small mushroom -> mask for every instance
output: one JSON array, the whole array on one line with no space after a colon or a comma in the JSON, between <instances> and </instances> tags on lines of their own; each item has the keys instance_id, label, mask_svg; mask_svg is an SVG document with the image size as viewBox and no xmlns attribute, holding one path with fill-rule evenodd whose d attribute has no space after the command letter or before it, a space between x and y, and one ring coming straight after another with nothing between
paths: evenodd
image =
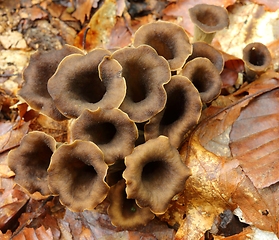
<instances>
[{"instance_id":1,"label":"small mushroom","mask_svg":"<svg viewBox=\"0 0 279 240\"><path fill-rule=\"evenodd\" d=\"M123 177L126 181L126 191L128 199L135 199L138 206L142 208L145 207L149 207L152 212L156 214L163 214L167 209L169 203L174 196L184 189L186 179L191 175L190 169L182 162L178 151L170 143L168 138L164 136L159 136L158 138L149 140L143 144L136 147L132 153L125 158L126 169L123 173Z\"/></svg>"},{"instance_id":2,"label":"small mushroom","mask_svg":"<svg viewBox=\"0 0 279 240\"><path fill-rule=\"evenodd\" d=\"M128 115L119 109L104 109L98 108L97 110L93 111L86 109L83 112L72 124L70 131L72 139L77 139L89 141L93 142L103 151L104 155L104 159L107 164L112 164L118 159L124 159L124 157L130 154L135 146L135 142L138 136L137 128L134 122L130 119L129 119Z\"/></svg>"},{"instance_id":3,"label":"small mushroom","mask_svg":"<svg viewBox=\"0 0 279 240\"><path fill-rule=\"evenodd\" d=\"M83 54L83 52L77 48L69 45L65 45L62 49L45 52L38 51L31 56L28 67L24 70L23 75L24 82L21 89L19 90L18 95L26 101L30 107L54 119L54 120L61 121L67 119L64 115L61 114L55 106L53 100L49 94L47 88L47 83L49 79L55 72L59 64L63 58L71 54Z\"/></svg>"},{"instance_id":4,"label":"small mushroom","mask_svg":"<svg viewBox=\"0 0 279 240\"><path fill-rule=\"evenodd\" d=\"M227 10L224 8L219 6L204 4L198 4L193 7L189 9L189 14L192 22L195 24L194 29L194 35L193 42L203 41L209 43L211 43L217 31L219 31L229 26L229 19Z\"/></svg>"},{"instance_id":5,"label":"small mushroom","mask_svg":"<svg viewBox=\"0 0 279 240\"><path fill-rule=\"evenodd\" d=\"M105 199L110 188L104 180L107 173L108 166L105 164L103 154L102 152L93 142L77 140L70 144L64 144L59 147L52 156L50 165L48 169L49 179L49 186L51 190L55 195L59 195L60 202L64 205L68 207L71 211L80 212L84 210L92 210Z\"/></svg>"},{"instance_id":6,"label":"small mushroom","mask_svg":"<svg viewBox=\"0 0 279 240\"><path fill-rule=\"evenodd\" d=\"M117 227L120 227L124 229L134 229L140 226L144 226L156 216L151 212L149 208L141 208L136 204L134 199L128 199L125 190L125 183L124 179L120 180L120 181L110 188L109 195L110 204L107 210L109 216L113 225Z\"/></svg>"},{"instance_id":7,"label":"small mushroom","mask_svg":"<svg viewBox=\"0 0 279 240\"><path fill-rule=\"evenodd\" d=\"M137 47L143 44L147 44L155 49L159 55L163 56L168 62L170 66L171 71L173 71L181 69L185 62L187 58L192 52L192 46L189 42L189 39L184 29L178 25L170 22L162 21L157 21L142 26L135 32L133 46Z\"/></svg>"},{"instance_id":8,"label":"small mushroom","mask_svg":"<svg viewBox=\"0 0 279 240\"><path fill-rule=\"evenodd\" d=\"M210 102L217 97L220 93L222 84L220 75L218 71L211 61L210 60L206 58L199 57L192 60L185 64L185 65L180 73L182 75L187 77L194 85L198 90L200 94L201 99L203 103L207 103Z\"/></svg>"},{"instance_id":9,"label":"small mushroom","mask_svg":"<svg viewBox=\"0 0 279 240\"><path fill-rule=\"evenodd\" d=\"M122 68L117 61L109 57L110 53L108 50L102 49L95 49L84 56L76 54L67 57L60 63L56 72L50 79L48 82L48 90L56 106L62 114L68 117L76 118L81 114L84 109L96 110L98 107L109 108L119 107L125 97L126 89L125 81L121 75Z\"/></svg>"},{"instance_id":10,"label":"small mushroom","mask_svg":"<svg viewBox=\"0 0 279 240\"><path fill-rule=\"evenodd\" d=\"M254 42L247 45L246 46L243 50L243 60L245 64L245 69L246 75L248 82L249 82L253 81L256 77L260 75L264 72L270 67L272 60L271 55L267 47L263 44L258 42Z\"/></svg>"},{"instance_id":11,"label":"small mushroom","mask_svg":"<svg viewBox=\"0 0 279 240\"><path fill-rule=\"evenodd\" d=\"M171 81L165 85L165 87L167 94L167 102L164 110L152 118L150 120L145 126L144 130L145 140L158 137L160 135L164 135L168 137L170 142L174 147L178 148L188 131L195 126L198 122L201 114L202 106L200 95L198 91L189 79L183 76L176 75L171 77Z\"/></svg>"},{"instance_id":12,"label":"small mushroom","mask_svg":"<svg viewBox=\"0 0 279 240\"><path fill-rule=\"evenodd\" d=\"M43 196L48 196L52 194L48 186L47 168L48 168L50 163L51 157L56 148L56 142L54 138L42 132L34 131L29 133L25 136L22 139L19 147L10 151L8 155L8 165L11 170L15 172L15 182L21 186L25 189L31 194L38 192Z\"/></svg>"},{"instance_id":13,"label":"small mushroom","mask_svg":"<svg viewBox=\"0 0 279 240\"><path fill-rule=\"evenodd\" d=\"M215 66L219 72L220 73L221 73L224 67L224 60L222 55L221 52L220 52L212 46L204 42L196 42L192 44L193 46L193 51L191 55L187 58L187 62L188 62L198 57L204 57L209 59Z\"/></svg>"},{"instance_id":14,"label":"small mushroom","mask_svg":"<svg viewBox=\"0 0 279 240\"><path fill-rule=\"evenodd\" d=\"M127 89L126 95L124 100L120 107L120 109L127 113L132 120L136 122L143 122L148 120L159 112L164 108L166 101L166 93L163 86L166 83L170 81L171 75L170 69L167 60L157 54L157 52L151 47L147 45L142 45L136 48L132 47L127 47L117 50L112 54L112 58L117 60L123 68L122 74L126 81Z\"/></svg>"}]
</instances>

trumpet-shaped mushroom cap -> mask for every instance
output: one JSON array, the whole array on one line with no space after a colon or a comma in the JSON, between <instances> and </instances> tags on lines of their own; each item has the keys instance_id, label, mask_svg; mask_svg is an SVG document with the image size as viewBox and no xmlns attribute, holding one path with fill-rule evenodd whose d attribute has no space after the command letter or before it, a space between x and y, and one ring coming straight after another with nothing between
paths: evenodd
<instances>
[{"instance_id":1,"label":"trumpet-shaped mushroom cap","mask_svg":"<svg viewBox=\"0 0 279 240\"><path fill-rule=\"evenodd\" d=\"M70 129L72 139L77 139L91 141L95 143L104 153L104 159L107 164L112 164L118 159L122 159L133 151L137 137L138 137L137 128L134 122L130 120L127 114L118 109L103 109L99 108L98 110L92 111L85 109L81 115L73 123Z\"/></svg>"},{"instance_id":2,"label":"trumpet-shaped mushroom cap","mask_svg":"<svg viewBox=\"0 0 279 240\"><path fill-rule=\"evenodd\" d=\"M199 57L192 60L185 64L185 65L180 73L182 75L187 77L194 85L198 90L200 94L201 99L203 103L207 103L211 101L217 97L220 93L222 84L220 75L218 71L211 61L210 60L206 58Z\"/></svg>"},{"instance_id":3,"label":"trumpet-shaped mushroom cap","mask_svg":"<svg viewBox=\"0 0 279 240\"><path fill-rule=\"evenodd\" d=\"M77 140L70 144L64 144L59 147L52 156L50 165L48 169L49 179L49 187L54 194L59 195L60 201L63 205L67 206L71 211L79 212L85 210L91 210L104 200L108 193L110 187L104 182L108 167L104 161L102 152L93 142Z\"/></svg>"},{"instance_id":4,"label":"trumpet-shaped mushroom cap","mask_svg":"<svg viewBox=\"0 0 279 240\"><path fill-rule=\"evenodd\" d=\"M55 106L52 99L47 90L47 83L49 79L55 72L59 64L63 58L71 54L83 54L81 50L72 46L66 45L60 50L55 50L47 52L42 52L38 51L31 56L30 61L28 67L24 70L23 75L24 81L22 87L19 91L18 95L26 101L30 107L58 121L64 120L67 118L61 114Z\"/></svg>"},{"instance_id":5,"label":"trumpet-shaped mushroom cap","mask_svg":"<svg viewBox=\"0 0 279 240\"><path fill-rule=\"evenodd\" d=\"M200 41L211 42L213 37L216 32L228 27L229 23L229 19L227 10L225 8L218 6L206 4L198 4L193 7L189 9L189 14L192 21L195 25L195 30L199 30L200 31L193 33L197 36L194 36L194 41ZM212 35L209 34L214 34Z\"/></svg>"},{"instance_id":6,"label":"trumpet-shaped mushroom cap","mask_svg":"<svg viewBox=\"0 0 279 240\"><path fill-rule=\"evenodd\" d=\"M209 59L215 66L219 72L220 73L221 73L224 67L224 60L222 54L216 49L212 46L204 42L196 42L192 44L193 46L193 51L191 55L187 58L187 62L188 62L198 57L204 57Z\"/></svg>"},{"instance_id":7,"label":"trumpet-shaped mushroom cap","mask_svg":"<svg viewBox=\"0 0 279 240\"><path fill-rule=\"evenodd\" d=\"M267 47L263 44L258 42L254 42L247 45L243 50L243 61L245 62L246 72L248 76L248 77L253 78L255 75L260 74L267 70L267 68L271 65L271 61L272 61L271 55Z\"/></svg>"},{"instance_id":8,"label":"trumpet-shaped mushroom cap","mask_svg":"<svg viewBox=\"0 0 279 240\"><path fill-rule=\"evenodd\" d=\"M192 46L189 42L189 38L183 28L174 23L163 21L157 21L141 26L135 33L133 45L137 47L143 44L147 44L155 49L159 55L163 56L168 62L170 66L171 72L182 68L187 58L192 52Z\"/></svg>"},{"instance_id":9,"label":"trumpet-shaped mushroom cap","mask_svg":"<svg viewBox=\"0 0 279 240\"><path fill-rule=\"evenodd\" d=\"M112 58L116 59L120 63L123 68L122 74L126 81L127 88L127 92L124 100L120 107L120 109L127 113L132 120L136 122L142 122L146 121L159 112L164 108L166 101L166 94L163 85L169 81L171 77L171 74L168 62L163 57L158 55L156 51L151 47L147 45L142 45L136 48L132 47L126 47L116 51L112 54Z\"/></svg>"},{"instance_id":10,"label":"trumpet-shaped mushroom cap","mask_svg":"<svg viewBox=\"0 0 279 240\"><path fill-rule=\"evenodd\" d=\"M83 56L84 55L74 54L67 57L60 63L56 72L48 82L48 90L56 106L64 116L75 118L79 116L84 109L96 110L98 107L109 108L119 107L125 97L126 89L125 80L121 77L122 68L117 61L109 57L110 52L104 49L96 49Z\"/></svg>"},{"instance_id":11,"label":"trumpet-shaped mushroom cap","mask_svg":"<svg viewBox=\"0 0 279 240\"><path fill-rule=\"evenodd\" d=\"M158 138L149 140L143 144L136 147L132 153L125 158L126 169L123 173L123 177L126 181L126 191L128 199L135 199L138 206L141 207L149 207L152 212L156 214L162 214L167 210L169 202L178 193L184 189L186 179L190 176L191 172L187 166L183 164L178 151L170 143L167 137L163 136L159 136Z\"/></svg>"},{"instance_id":12,"label":"trumpet-shaped mushroom cap","mask_svg":"<svg viewBox=\"0 0 279 240\"><path fill-rule=\"evenodd\" d=\"M166 93L167 91L167 102L164 110L152 118L150 120L145 126L144 133L146 140L157 137L160 135L164 135L168 137L170 142L174 147L178 148L187 133L191 128L197 124L201 114L202 106L200 95L198 91L189 79L183 76L175 75L177 76L172 76L171 81L165 85Z\"/></svg>"},{"instance_id":13,"label":"trumpet-shaped mushroom cap","mask_svg":"<svg viewBox=\"0 0 279 240\"><path fill-rule=\"evenodd\" d=\"M48 196L52 193L49 189L47 179L47 169L49 165L51 157L56 147L56 142L54 138L42 132L35 131L29 133L22 139L19 147L15 149L10 151L8 155L8 165L11 170L15 172L15 182L19 185L26 189L31 194L38 192L44 196Z\"/></svg>"},{"instance_id":14,"label":"trumpet-shaped mushroom cap","mask_svg":"<svg viewBox=\"0 0 279 240\"><path fill-rule=\"evenodd\" d=\"M140 226L145 225L156 216L151 212L149 208L141 208L136 204L134 199L128 199L125 190L125 182L123 178L116 184L110 188L109 195L110 204L107 211L113 225L119 227L126 229L132 229Z\"/></svg>"}]
</instances>

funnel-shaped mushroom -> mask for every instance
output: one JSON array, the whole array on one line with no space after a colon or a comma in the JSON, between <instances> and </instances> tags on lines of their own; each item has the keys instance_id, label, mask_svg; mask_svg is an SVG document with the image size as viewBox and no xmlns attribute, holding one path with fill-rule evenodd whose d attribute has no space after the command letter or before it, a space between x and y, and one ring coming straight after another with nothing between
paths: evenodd
<instances>
[{"instance_id":1,"label":"funnel-shaped mushroom","mask_svg":"<svg viewBox=\"0 0 279 240\"><path fill-rule=\"evenodd\" d=\"M163 57L158 55L156 51L151 47L147 45L142 45L136 48L132 47L126 47L116 51L112 54L112 58L116 59L120 63L123 68L122 74L126 81L127 88L127 92L124 100L120 107L120 109L127 113L132 120L136 122L142 122L146 121L159 112L164 108L166 101L166 93L163 86L166 83L170 80L171 74L168 62Z\"/></svg>"},{"instance_id":2,"label":"funnel-shaped mushroom","mask_svg":"<svg viewBox=\"0 0 279 240\"><path fill-rule=\"evenodd\" d=\"M158 138L149 140L143 144L136 147L131 155L128 155L125 159L126 170L123 173L123 177L126 181L126 191L128 199L135 199L138 206L143 207L149 207L152 212L156 214L162 214L167 210L169 202L178 193L184 189L186 179L190 176L191 172L187 166L182 163L179 153L170 143L167 137L163 136L159 136Z\"/></svg>"},{"instance_id":3,"label":"funnel-shaped mushroom","mask_svg":"<svg viewBox=\"0 0 279 240\"><path fill-rule=\"evenodd\" d=\"M79 116L84 109L96 110L98 107L109 108L119 107L125 97L126 89L125 81L121 75L122 68L117 61L109 57L110 52L104 49L95 49L84 56L76 54L67 57L60 63L56 72L48 83L48 90L56 106L64 116L75 118Z\"/></svg>"},{"instance_id":4,"label":"funnel-shaped mushroom","mask_svg":"<svg viewBox=\"0 0 279 240\"><path fill-rule=\"evenodd\" d=\"M87 109L85 109L78 119L74 121L70 129L72 139L77 139L91 141L95 143L104 153L104 159L107 164L112 164L118 159L124 159L124 157L130 154L135 146L135 142L138 136L137 128L134 122L130 120L127 114L118 109L102 109L100 108L95 111L91 111Z\"/></svg>"},{"instance_id":5,"label":"funnel-shaped mushroom","mask_svg":"<svg viewBox=\"0 0 279 240\"><path fill-rule=\"evenodd\" d=\"M183 28L174 23L163 21L157 21L141 26L135 33L133 45L137 47L143 44L147 44L155 49L159 55L163 56L168 62L170 66L171 72L182 68L187 58L192 52L192 47L190 43L187 35Z\"/></svg>"},{"instance_id":6,"label":"funnel-shaped mushroom","mask_svg":"<svg viewBox=\"0 0 279 240\"><path fill-rule=\"evenodd\" d=\"M203 57L207 58L212 62L219 72L220 73L221 73L224 67L224 60L222 54L216 49L212 46L204 42L196 42L192 44L193 46L193 51L191 55L187 58L187 62L188 62L198 57Z\"/></svg>"},{"instance_id":7,"label":"funnel-shaped mushroom","mask_svg":"<svg viewBox=\"0 0 279 240\"><path fill-rule=\"evenodd\" d=\"M24 82L21 89L19 90L18 95L26 101L30 107L58 121L64 120L67 118L61 114L55 106L52 99L47 90L47 83L49 79L55 72L59 64L63 58L71 54L83 54L83 52L77 48L72 46L66 45L60 50L54 50L47 52L42 52L38 51L31 56L30 61L28 67L24 70L23 75Z\"/></svg>"},{"instance_id":8,"label":"funnel-shaped mushroom","mask_svg":"<svg viewBox=\"0 0 279 240\"><path fill-rule=\"evenodd\" d=\"M54 138L42 132L36 131L28 133L22 140L19 147L15 149L10 151L8 155L8 165L15 174L15 182L19 185L26 189L31 194L38 192L43 196L47 196L51 194L51 192L49 189L47 179L47 169L49 166L51 157L56 148L56 142Z\"/></svg>"},{"instance_id":9,"label":"funnel-shaped mushroom","mask_svg":"<svg viewBox=\"0 0 279 240\"><path fill-rule=\"evenodd\" d=\"M201 99L203 103L207 103L211 101L217 97L220 93L222 84L220 75L218 71L211 61L209 59L205 58L198 57L190 61L185 65L180 73L182 75L187 77L194 85L198 90L200 94Z\"/></svg>"},{"instance_id":10,"label":"funnel-shaped mushroom","mask_svg":"<svg viewBox=\"0 0 279 240\"><path fill-rule=\"evenodd\" d=\"M157 137L160 135L164 135L168 137L171 143L174 147L178 148L187 133L191 128L197 124L200 117L202 108L202 104L199 93L195 87L190 80L183 76L172 76L171 81L165 85L165 87L167 94L167 102L164 110L152 118L150 120L145 126L144 134L146 140Z\"/></svg>"},{"instance_id":11,"label":"funnel-shaped mushroom","mask_svg":"<svg viewBox=\"0 0 279 240\"><path fill-rule=\"evenodd\" d=\"M109 166L106 177L106 181L110 187L114 185L119 181L122 179L122 174L126 167L124 161L124 159L118 159L115 163Z\"/></svg>"},{"instance_id":12,"label":"funnel-shaped mushroom","mask_svg":"<svg viewBox=\"0 0 279 240\"><path fill-rule=\"evenodd\" d=\"M113 225L126 229L132 229L141 226L145 225L156 216L151 212L149 208L141 208L136 204L134 199L128 199L125 190L125 181L122 179L116 184L110 188L109 196L110 204L107 211Z\"/></svg>"},{"instance_id":13,"label":"funnel-shaped mushroom","mask_svg":"<svg viewBox=\"0 0 279 240\"><path fill-rule=\"evenodd\" d=\"M247 80L250 82L254 80L256 76L258 76L264 72L270 67L271 63L272 60L271 55L267 47L263 44L258 42L254 42L247 45L243 50L243 60L245 64L245 69Z\"/></svg>"},{"instance_id":14,"label":"funnel-shaped mushroom","mask_svg":"<svg viewBox=\"0 0 279 240\"><path fill-rule=\"evenodd\" d=\"M209 43L211 43L217 31L219 31L229 26L229 19L227 10L224 8L219 6L204 4L198 4L193 7L189 9L190 18L195 25L194 30L194 37L193 42L202 41Z\"/></svg>"},{"instance_id":15,"label":"funnel-shaped mushroom","mask_svg":"<svg viewBox=\"0 0 279 240\"><path fill-rule=\"evenodd\" d=\"M93 142L77 140L70 144L64 144L59 147L52 156L50 165L48 169L49 179L49 187L54 194L59 195L60 202L71 210L77 212L85 210L91 210L104 200L108 193L109 187L104 181L108 168L103 159L103 153Z\"/></svg>"}]
</instances>

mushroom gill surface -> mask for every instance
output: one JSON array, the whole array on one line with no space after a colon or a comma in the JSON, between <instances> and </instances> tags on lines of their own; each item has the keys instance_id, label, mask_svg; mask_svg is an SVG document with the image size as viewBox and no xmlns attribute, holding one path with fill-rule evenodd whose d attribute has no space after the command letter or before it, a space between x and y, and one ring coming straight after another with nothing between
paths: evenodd
<instances>
[{"instance_id":1,"label":"mushroom gill surface","mask_svg":"<svg viewBox=\"0 0 279 240\"><path fill-rule=\"evenodd\" d=\"M142 45L136 48L132 47L127 47L117 50L112 54L112 58L117 60L123 68L122 76L125 78L127 89L126 95L124 100L120 107L120 109L127 113L132 120L136 122L142 122L146 121L159 112L164 108L166 101L166 93L163 86L166 83L170 81L171 73L167 60L157 54L157 52L151 47L147 45Z\"/></svg>"},{"instance_id":2,"label":"mushroom gill surface","mask_svg":"<svg viewBox=\"0 0 279 240\"><path fill-rule=\"evenodd\" d=\"M175 75L177 76L172 76L171 81L165 85L165 87L167 94L167 102L164 110L152 118L150 120L144 127L144 135L146 140L157 137L160 135L164 135L168 137L170 142L174 147L178 148L183 140L188 131L195 126L198 122L201 114L202 106L200 95L198 91L189 79L183 76Z\"/></svg>"},{"instance_id":3,"label":"mushroom gill surface","mask_svg":"<svg viewBox=\"0 0 279 240\"><path fill-rule=\"evenodd\" d=\"M59 65L57 71L51 78L48 83L48 90L55 104L62 114L68 117L76 118L81 114L84 109L96 110L98 107L109 108L119 107L123 100L126 92L126 87L125 82L121 75L122 68L117 61L109 57L110 53L108 50L102 49L94 49L85 56L74 54L65 58Z\"/></svg>"},{"instance_id":4,"label":"mushroom gill surface","mask_svg":"<svg viewBox=\"0 0 279 240\"><path fill-rule=\"evenodd\" d=\"M182 68L187 58L192 52L192 46L186 33L183 28L176 24L170 22L162 21L158 21L143 25L135 32L133 46L137 47L143 44L146 44L154 48L160 56L163 56L168 62L170 66L171 72Z\"/></svg>"},{"instance_id":5,"label":"mushroom gill surface","mask_svg":"<svg viewBox=\"0 0 279 240\"><path fill-rule=\"evenodd\" d=\"M198 57L199 58L195 58L187 63L185 65L180 73L182 75L186 77L192 82L199 92L200 94L201 99L203 103L207 103L211 101L217 97L220 93L222 84L220 75L218 71L211 61L210 60L206 58Z\"/></svg>"},{"instance_id":6,"label":"mushroom gill surface","mask_svg":"<svg viewBox=\"0 0 279 240\"><path fill-rule=\"evenodd\" d=\"M86 109L83 111L79 118L75 119L70 128L71 136L73 140L79 139L93 142L101 149L104 154L104 159L107 164L112 164L118 159L124 159L124 157L130 154L135 146L135 142L138 136L137 128L134 122L130 119L129 119L128 115L119 109L104 109L98 108L97 110L93 111Z\"/></svg>"},{"instance_id":7,"label":"mushroom gill surface","mask_svg":"<svg viewBox=\"0 0 279 240\"><path fill-rule=\"evenodd\" d=\"M271 64L272 60L271 54L270 53L267 47L263 44L259 42L255 42L247 45L246 46L243 50L243 60L245 64L245 68L246 76L248 80L248 82L250 82L254 80L256 76L258 76L266 71Z\"/></svg>"},{"instance_id":8,"label":"mushroom gill surface","mask_svg":"<svg viewBox=\"0 0 279 240\"><path fill-rule=\"evenodd\" d=\"M211 43L217 31L219 31L229 26L229 19L227 10L225 8L218 6L206 4L198 4L193 7L189 9L189 14L192 21L195 25L194 30L194 37L193 42L203 41L209 43Z\"/></svg>"},{"instance_id":9,"label":"mushroom gill surface","mask_svg":"<svg viewBox=\"0 0 279 240\"><path fill-rule=\"evenodd\" d=\"M221 52L220 52L212 46L204 42L196 42L192 44L193 46L193 51L191 55L187 58L187 62L188 62L198 57L203 57L207 58L212 62L219 72L220 73L221 73L224 67L224 60L222 55Z\"/></svg>"},{"instance_id":10,"label":"mushroom gill surface","mask_svg":"<svg viewBox=\"0 0 279 240\"><path fill-rule=\"evenodd\" d=\"M83 54L83 52L77 48L69 45L65 45L62 49L58 50L54 50L46 52L37 51L31 56L28 67L24 70L23 75L24 82L21 89L19 90L18 95L26 101L30 107L54 119L54 120L61 121L67 119L64 115L61 114L55 106L53 100L50 95L47 89L47 82L55 72L59 64L63 58L71 54Z\"/></svg>"},{"instance_id":11,"label":"mushroom gill surface","mask_svg":"<svg viewBox=\"0 0 279 240\"><path fill-rule=\"evenodd\" d=\"M86 210L91 210L104 200L108 193L109 187L104 180L107 173L108 166L105 164L102 152L93 142L77 140L70 144L64 144L59 147L52 156L50 165L48 169L49 179L49 186L51 190L55 195L59 195L60 202L72 211L79 212Z\"/></svg>"},{"instance_id":12,"label":"mushroom gill surface","mask_svg":"<svg viewBox=\"0 0 279 240\"><path fill-rule=\"evenodd\" d=\"M29 133L25 136L22 139L19 147L10 151L8 155L8 165L11 170L15 172L15 182L21 186L25 189L31 194L38 192L44 196L48 196L52 194L48 186L47 170L51 161L51 157L56 148L56 142L54 138L42 132L34 131Z\"/></svg>"},{"instance_id":13,"label":"mushroom gill surface","mask_svg":"<svg viewBox=\"0 0 279 240\"><path fill-rule=\"evenodd\" d=\"M162 214L167 210L169 202L178 193L184 189L186 179L191 175L190 169L182 162L178 151L170 143L167 137L163 136L159 136L158 138L149 140L143 144L136 147L132 153L125 158L126 169L123 173L123 177L126 181L126 191L128 199L135 199L138 206L141 207L149 207L152 212L156 214Z\"/></svg>"},{"instance_id":14,"label":"mushroom gill surface","mask_svg":"<svg viewBox=\"0 0 279 240\"><path fill-rule=\"evenodd\" d=\"M136 204L134 199L128 199L125 190L125 180L123 179L117 182L114 186L113 185L110 189L108 197L109 197L110 204L107 210L109 216L113 225L119 227L126 229L134 229L137 227L146 225L150 221L156 216L151 212L149 208L145 207L146 208L141 208Z\"/></svg>"}]
</instances>

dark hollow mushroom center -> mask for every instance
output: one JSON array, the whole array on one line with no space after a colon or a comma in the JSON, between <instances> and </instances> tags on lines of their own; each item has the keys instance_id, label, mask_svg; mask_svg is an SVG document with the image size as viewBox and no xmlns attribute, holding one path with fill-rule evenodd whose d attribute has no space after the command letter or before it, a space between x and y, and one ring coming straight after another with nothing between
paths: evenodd
<instances>
[{"instance_id":1,"label":"dark hollow mushroom center","mask_svg":"<svg viewBox=\"0 0 279 240\"><path fill-rule=\"evenodd\" d=\"M78 100L82 100L89 103L95 103L100 101L103 97L106 91L106 89L102 81L100 80L99 75L97 70L92 72L92 70L90 71L86 71L79 74L75 76L71 79L70 91Z\"/></svg>"},{"instance_id":2,"label":"dark hollow mushroom center","mask_svg":"<svg viewBox=\"0 0 279 240\"><path fill-rule=\"evenodd\" d=\"M126 97L130 98L132 101L136 103L141 101L145 99L147 95L147 90L146 81L148 81L146 78L147 74L148 74L146 70L147 68L148 67L140 66L137 61L129 61L131 62L126 62L126 66L123 67L123 71L122 75L126 80L127 88Z\"/></svg>"},{"instance_id":3,"label":"dark hollow mushroom center","mask_svg":"<svg viewBox=\"0 0 279 240\"><path fill-rule=\"evenodd\" d=\"M163 127L171 124L178 120L182 115L184 111L185 107L185 96L181 88L176 88L169 92L168 95L167 101L166 105L162 119L159 125Z\"/></svg>"},{"instance_id":4,"label":"dark hollow mushroom center","mask_svg":"<svg viewBox=\"0 0 279 240\"><path fill-rule=\"evenodd\" d=\"M37 141L39 142L34 143L34 145L36 149L37 150L29 154L28 159L30 160L28 163L29 174L37 179L45 179L47 176L47 170L49 166L51 157L53 153L51 149L46 145L46 143Z\"/></svg>"},{"instance_id":5,"label":"dark hollow mushroom center","mask_svg":"<svg viewBox=\"0 0 279 240\"><path fill-rule=\"evenodd\" d=\"M74 158L68 166L68 171L69 179L70 177L72 183L71 186L73 195L77 198L81 198L86 196L90 191L96 179L97 175L97 173L92 165L88 165L84 163L84 162L77 158Z\"/></svg>"},{"instance_id":6,"label":"dark hollow mushroom center","mask_svg":"<svg viewBox=\"0 0 279 240\"><path fill-rule=\"evenodd\" d=\"M127 218L131 218L131 216L132 216L137 212L138 208L138 206L136 204L134 199L127 199L127 196L125 190L123 192L122 198L121 200L123 201L121 205L122 205L122 211L123 217Z\"/></svg>"},{"instance_id":7,"label":"dark hollow mushroom center","mask_svg":"<svg viewBox=\"0 0 279 240\"><path fill-rule=\"evenodd\" d=\"M216 17L217 13L209 10L205 10L207 11L202 11L197 14L197 20L203 24L209 26L214 26L218 25L219 21L217 15Z\"/></svg>"},{"instance_id":8,"label":"dark hollow mushroom center","mask_svg":"<svg viewBox=\"0 0 279 240\"><path fill-rule=\"evenodd\" d=\"M163 160L154 160L149 162L144 166L142 170L141 177L142 181L146 188L155 190L164 187L164 185L166 185L169 180L170 174L169 164Z\"/></svg>"},{"instance_id":9,"label":"dark hollow mushroom center","mask_svg":"<svg viewBox=\"0 0 279 240\"><path fill-rule=\"evenodd\" d=\"M174 57L173 49L172 45L175 43L171 43L169 42L170 37L162 34L154 36L153 35L148 37L146 43L146 44L151 46L152 47L157 51L158 55L162 56L167 60L173 59Z\"/></svg>"},{"instance_id":10,"label":"dark hollow mushroom center","mask_svg":"<svg viewBox=\"0 0 279 240\"><path fill-rule=\"evenodd\" d=\"M87 132L90 137L90 141L91 141L98 145L107 144L112 141L117 131L115 127L112 123L108 122L100 122L102 123L92 124L87 126L85 131Z\"/></svg>"},{"instance_id":11,"label":"dark hollow mushroom center","mask_svg":"<svg viewBox=\"0 0 279 240\"><path fill-rule=\"evenodd\" d=\"M256 66L260 66L264 65L265 61L265 54L261 51L260 50L255 48L254 46L249 52L249 56L248 58L250 63Z\"/></svg>"},{"instance_id":12,"label":"dark hollow mushroom center","mask_svg":"<svg viewBox=\"0 0 279 240\"><path fill-rule=\"evenodd\" d=\"M202 67L197 67L189 78L200 93L205 92L210 88L210 79L213 77L211 73L206 69Z\"/></svg>"}]
</instances>

